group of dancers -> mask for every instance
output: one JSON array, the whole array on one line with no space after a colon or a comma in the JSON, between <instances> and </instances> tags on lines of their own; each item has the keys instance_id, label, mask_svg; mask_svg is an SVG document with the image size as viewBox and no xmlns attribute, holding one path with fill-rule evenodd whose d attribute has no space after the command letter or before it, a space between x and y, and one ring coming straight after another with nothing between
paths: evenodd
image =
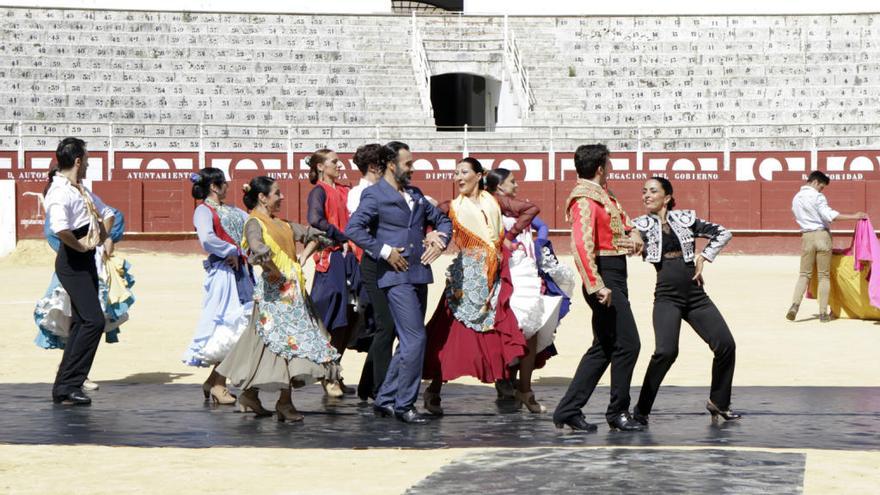
<instances>
[{"instance_id":1,"label":"group of dancers","mask_svg":"<svg viewBox=\"0 0 880 495\"><path fill-rule=\"evenodd\" d=\"M533 414L547 411L531 387L532 373L556 353L554 338L560 321L568 313L576 282L573 270L558 262L536 205L517 198L516 177L506 169L486 170L476 158L464 158L456 167L454 179L459 195L440 204L410 184L414 155L404 142L361 145L353 159L363 177L354 188L337 182L343 165L334 150L317 150L309 159L308 226L279 218L284 196L276 180L260 175L244 186L243 209L227 203L228 183L222 170L208 167L191 176L193 197L200 201L192 221L207 257L204 301L196 332L182 359L187 365L212 368L202 387L205 399L260 416L274 415L260 401L259 390L281 391L273 412L279 421L296 422L305 419L293 404L293 389L319 382L329 398L357 393L362 400L372 399L375 415L421 425L442 414L442 384L468 375L495 386L499 398L512 400ZM676 357L681 320L688 321L715 353L708 409L714 417L739 418L729 408L736 345L720 313L702 289L702 270L731 238L728 230L674 208L672 184L660 176L647 181L642 194L647 213L631 221L607 187L608 151L603 145L584 145L574 154L578 181L565 207L572 226L572 248L586 300L592 310L593 344L582 359L569 388L552 416L556 426L592 432L581 411L606 368L611 365L611 401L605 417L612 428L630 432L645 428L660 384ZM132 287L127 263L114 262L116 276L98 277L101 262L112 260L112 233L122 234L115 220L122 217L81 184L89 158L83 141L70 137L59 143L56 168L46 192L47 232L60 240L55 270L62 292L70 293L65 349L52 394L56 403L90 404L84 389L99 338L134 300L101 297L103 279L115 291ZM626 256L641 254L658 272L653 321L657 345L636 406L630 414L629 387L640 344L626 290ZM452 244L456 247L439 304L426 325L427 286L433 282L431 264ZM340 361L346 349L365 351L367 355L357 388L344 383ZM42 335L58 336L40 318L46 297L35 312ZM311 259L316 269L310 289L302 267ZM423 394L423 413L415 407L422 379L430 381ZM702 253L695 253L695 237L710 238Z\"/></svg>"}]
</instances>

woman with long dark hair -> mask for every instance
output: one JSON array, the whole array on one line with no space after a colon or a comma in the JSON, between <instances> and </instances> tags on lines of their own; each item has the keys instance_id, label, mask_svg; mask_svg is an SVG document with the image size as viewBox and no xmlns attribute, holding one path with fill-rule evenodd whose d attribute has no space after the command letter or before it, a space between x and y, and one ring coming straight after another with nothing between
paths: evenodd
<instances>
[{"instance_id":1,"label":"woman with long dark hair","mask_svg":"<svg viewBox=\"0 0 880 495\"><path fill-rule=\"evenodd\" d=\"M249 253L249 262L263 268L254 292L254 308L247 328L217 369L218 373L228 377L231 383L245 390L238 399L240 412L254 411L259 417L272 414L262 406L258 396L259 389L267 387L278 388L281 393L275 408L278 421L300 422L304 418L293 405L291 389L319 381L338 380L338 354L330 344L328 335L308 296L301 264L323 239L319 231L277 218L284 197L274 179L260 175L245 186L244 204L251 211L244 227L244 237L240 245ZM297 256L296 241L306 245L302 255Z\"/></svg>"},{"instance_id":2,"label":"woman with long dark hair","mask_svg":"<svg viewBox=\"0 0 880 495\"><path fill-rule=\"evenodd\" d=\"M439 304L427 326L428 340L426 347L423 377L432 381L424 393L424 408L431 414L442 415L440 392L444 382L463 376L472 376L487 384L510 378L510 366L527 355L529 350L516 318L509 306L509 299L512 292L508 265L509 253L504 244L504 228L501 209L496 199L483 189L484 169L478 160L467 157L456 166L455 178L459 191L458 197L439 206L449 217L453 224L452 240L460 249L447 271L447 283Z\"/></svg>"},{"instance_id":3,"label":"woman with long dark hair","mask_svg":"<svg viewBox=\"0 0 880 495\"><path fill-rule=\"evenodd\" d=\"M654 177L646 182L641 193L647 214L633 220L645 243L643 254L645 260L653 264L657 272L653 313L655 349L647 370L637 405L633 408L633 418L647 427L649 415L663 379L677 357L681 322L688 322L714 353L710 394L706 407L714 420L720 417L726 420L740 419L740 415L730 410L731 395L735 361L735 342L726 322L703 288L703 268L705 260L711 263L733 236L722 226L698 218L693 210L674 210L673 185L665 177ZM700 254L696 252L695 240L699 236L710 240Z\"/></svg>"},{"instance_id":4,"label":"woman with long dark hair","mask_svg":"<svg viewBox=\"0 0 880 495\"><path fill-rule=\"evenodd\" d=\"M511 370L511 380L495 382L500 398L515 398L533 412L542 412L543 408L535 400L530 386L532 371L543 366L547 359L557 353L553 344L559 322L569 310L571 292L575 284L573 271L557 261L548 237L549 229L538 216L540 211L536 204L517 199L518 185L514 175L504 168L490 170L486 175L486 190L493 194L501 207L505 229L505 242L509 243L512 254L509 262L511 277L514 288L509 302L529 346L529 354L518 363L518 367ZM520 374L519 382L515 378L518 370ZM537 232L537 239L533 239L533 232Z\"/></svg>"},{"instance_id":5,"label":"woman with long dark hair","mask_svg":"<svg viewBox=\"0 0 880 495\"><path fill-rule=\"evenodd\" d=\"M357 310L357 297L360 291L360 273L355 248L344 233L349 217L347 206L349 187L337 183L341 163L336 153L328 149L321 149L313 153L308 161L310 183L315 185L308 197L308 221L311 226L324 232L335 244L314 254L315 272L311 293L318 314L322 315L324 327L330 332L332 344L341 357L354 338L359 320ZM353 394L356 389L344 385L341 379L324 383L325 394L332 397L340 397L344 394Z\"/></svg>"},{"instance_id":6,"label":"woman with long dark hair","mask_svg":"<svg viewBox=\"0 0 880 495\"><path fill-rule=\"evenodd\" d=\"M193 198L203 201L196 208L193 215L193 222L201 246L208 254L208 258L203 261L206 277L204 285L205 291L201 314L194 336L183 357L183 362L191 366L205 367L212 366L211 374L202 386L205 400L211 399L216 404L233 405L237 398L228 391L225 378L216 371L217 366L237 341L245 327L251 312L254 286L252 273L241 245L247 213L240 209L224 203L229 188L224 172L220 169L208 167L191 176Z\"/></svg>"}]
</instances>

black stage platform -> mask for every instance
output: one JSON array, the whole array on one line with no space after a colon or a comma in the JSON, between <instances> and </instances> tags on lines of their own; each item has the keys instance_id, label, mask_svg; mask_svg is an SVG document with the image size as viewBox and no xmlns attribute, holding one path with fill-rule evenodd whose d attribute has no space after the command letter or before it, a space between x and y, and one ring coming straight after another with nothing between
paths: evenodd
<instances>
[{"instance_id":1,"label":"black stage platform","mask_svg":"<svg viewBox=\"0 0 880 495\"><path fill-rule=\"evenodd\" d=\"M593 449L537 448L533 449L507 450L468 454L441 468L406 491L407 495L458 495L589 494L735 494L739 495L802 494L805 460L805 454L705 449L697 450Z\"/></svg>"},{"instance_id":2,"label":"black stage platform","mask_svg":"<svg viewBox=\"0 0 880 495\"><path fill-rule=\"evenodd\" d=\"M50 401L50 384L0 384L0 443L202 448L219 446L234 447L273 447L339 449L392 448L427 449L497 447L501 448L607 446L656 447L681 446L708 447L808 448L838 450L880 450L880 388L794 387L734 387L734 407L746 416L738 422L713 424L704 408L708 390L701 387L664 387L660 392L649 430L641 433L610 432L604 422L603 412L608 400L608 388L599 388L585 411L588 421L599 423L599 433L585 434L555 429L550 414L536 415L514 410L512 403L496 402L494 388L448 384L443 394L446 416L423 426L407 425L392 419L375 419L370 406L353 396L342 399L326 399L318 385L295 391L295 404L306 416L304 423L290 424L233 412L235 407L203 404L199 385L131 383L132 378L117 382L101 382L101 390L92 393L93 405L81 407L55 405ZM536 396L552 410L565 390L563 385L536 386ZM276 393L262 392L264 406L274 408Z\"/></svg>"}]
</instances>

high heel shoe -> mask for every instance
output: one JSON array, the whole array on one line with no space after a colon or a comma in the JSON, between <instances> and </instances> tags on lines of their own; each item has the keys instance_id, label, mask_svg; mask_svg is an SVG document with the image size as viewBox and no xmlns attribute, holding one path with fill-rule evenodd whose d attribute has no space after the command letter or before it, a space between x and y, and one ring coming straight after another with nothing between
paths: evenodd
<instances>
[{"instance_id":1,"label":"high heel shoe","mask_svg":"<svg viewBox=\"0 0 880 495\"><path fill-rule=\"evenodd\" d=\"M205 401L207 402L211 396L211 389L214 385L217 374L216 370L212 370L205 382L202 385L202 389Z\"/></svg>"},{"instance_id":2,"label":"high heel shoe","mask_svg":"<svg viewBox=\"0 0 880 495\"><path fill-rule=\"evenodd\" d=\"M343 398L344 392L340 385L338 381L323 380L322 383L325 393L328 397L337 398Z\"/></svg>"},{"instance_id":3,"label":"high heel shoe","mask_svg":"<svg viewBox=\"0 0 880 495\"><path fill-rule=\"evenodd\" d=\"M426 390L423 395L424 401L424 409L429 413L435 416L443 416L444 412L441 405L441 396L437 393Z\"/></svg>"},{"instance_id":4,"label":"high heel shoe","mask_svg":"<svg viewBox=\"0 0 880 495\"><path fill-rule=\"evenodd\" d=\"M210 395L212 400L214 404L219 405L231 405L235 404L236 400L236 396L230 393L227 387L220 385L215 385L210 388Z\"/></svg>"},{"instance_id":5,"label":"high heel shoe","mask_svg":"<svg viewBox=\"0 0 880 495\"><path fill-rule=\"evenodd\" d=\"M239 412L244 413L251 411L258 417L266 417L272 415L271 411L265 409L260 402L257 389L253 388L249 388L244 391L238 399L239 407Z\"/></svg>"},{"instance_id":6,"label":"high heel shoe","mask_svg":"<svg viewBox=\"0 0 880 495\"><path fill-rule=\"evenodd\" d=\"M523 393L518 390L514 392L514 397L517 402L517 407L523 405L532 413L546 413L546 408L535 399L533 391Z\"/></svg>"},{"instance_id":7,"label":"high heel shoe","mask_svg":"<svg viewBox=\"0 0 880 495\"><path fill-rule=\"evenodd\" d=\"M296 410L292 403L286 403L282 404L277 402L276 407L277 418L278 422L300 422L304 420L304 416Z\"/></svg>"},{"instance_id":8,"label":"high heel shoe","mask_svg":"<svg viewBox=\"0 0 880 495\"><path fill-rule=\"evenodd\" d=\"M743 416L741 414L737 414L730 410L722 410L715 405L710 399L706 404L706 408L712 416L713 421L717 421L718 416L722 417L725 421L738 420Z\"/></svg>"}]
</instances>

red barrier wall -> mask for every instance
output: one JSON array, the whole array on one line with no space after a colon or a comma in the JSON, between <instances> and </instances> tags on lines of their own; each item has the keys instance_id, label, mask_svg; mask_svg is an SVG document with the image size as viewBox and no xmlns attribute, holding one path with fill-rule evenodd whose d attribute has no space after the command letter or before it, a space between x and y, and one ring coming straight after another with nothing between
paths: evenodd
<instances>
[{"instance_id":1,"label":"red barrier wall","mask_svg":"<svg viewBox=\"0 0 880 495\"><path fill-rule=\"evenodd\" d=\"M833 180L825 192L832 207L843 212L863 210L880 219L880 150L821 150L815 153L801 150L778 151L733 151L727 156L721 152L612 152L609 185L632 217L642 214L641 190L645 180L654 175L666 176L673 182L678 208L696 209L700 216L737 230L797 230L790 209L791 199L812 169L824 170ZM91 151L89 176L93 190L103 199L126 214L129 232L192 232L191 215L196 203L191 196L189 176L201 167L198 152L115 152L112 165L107 151ZM536 203L542 209L541 218L553 229L568 229L564 216L565 202L576 180L572 151L554 153L474 153L486 168L505 167L513 171L519 184L519 197ZM223 169L231 181L227 201L241 208L242 185L256 175L268 175L277 179L285 197L281 215L295 221L306 223L306 199L313 186L307 182L307 153L205 152L204 164ZM0 151L0 177L16 182L17 231L19 238L41 238L43 213L35 193L41 191L55 152L49 150L27 150L22 157L22 168L16 151ZM413 183L441 203L455 196L454 170L463 155L459 152L415 152ZM799 241L797 234L738 235L734 242L745 249L754 248L764 252L795 252ZM360 177L349 152L339 153L344 166L339 182L356 185ZM852 228L852 221L835 223L835 230Z\"/></svg>"}]
</instances>

